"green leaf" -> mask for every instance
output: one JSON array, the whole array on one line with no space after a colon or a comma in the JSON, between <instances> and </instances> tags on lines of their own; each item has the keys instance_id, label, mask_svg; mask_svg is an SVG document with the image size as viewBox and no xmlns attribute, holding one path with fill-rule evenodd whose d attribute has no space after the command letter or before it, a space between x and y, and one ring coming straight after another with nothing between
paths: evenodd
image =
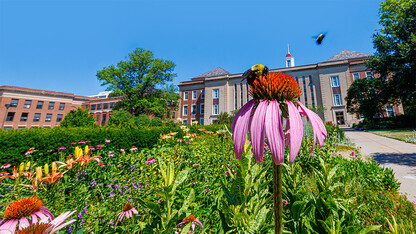
<instances>
[{"instance_id":1,"label":"green leaf","mask_svg":"<svg viewBox=\"0 0 416 234\"><path fill-rule=\"evenodd\" d=\"M161 218L162 218L160 209L158 204L151 202L146 202L139 198L137 198L138 202L143 206L149 209L155 213Z\"/></svg>"},{"instance_id":2,"label":"green leaf","mask_svg":"<svg viewBox=\"0 0 416 234\"><path fill-rule=\"evenodd\" d=\"M383 225L373 225L368 227L367 227L359 231L357 234L365 234L370 232L379 230L382 226Z\"/></svg>"},{"instance_id":3,"label":"green leaf","mask_svg":"<svg viewBox=\"0 0 416 234\"><path fill-rule=\"evenodd\" d=\"M189 205L195 200L195 193L194 189L191 189L189 194L185 201L184 200L183 204L178 213L181 214L188 209Z\"/></svg>"},{"instance_id":4,"label":"green leaf","mask_svg":"<svg viewBox=\"0 0 416 234\"><path fill-rule=\"evenodd\" d=\"M178 186L184 182L188 176L189 172L190 169L187 169L180 171L176 177L174 182L173 185L172 189L172 193L174 193L177 187Z\"/></svg>"},{"instance_id":5,"label":"green leaf","mask_svg":"<svg viewBox=\"0 0 416 234\"><path fill-rule=\"evenodd\" d=\"M231 192L236 201L236 204L239 205L243 203L245 199L244 199L245 181L242 177L241 174L237 174L237 176L232 183L231 188Z\"/></svg>"},{"instance_id":6,"label":"green leaf","mask_svg":"<svg viewBox=\"0 0 416 234\"><path fill-rule=\"evenodd\" d=\"M225 186L222 181L221 184L221 185L225 195L229 203L232 203L230 204L234 205L236 204L236 200L235 199L230 192Z\"/></svg>"}]
</instances>

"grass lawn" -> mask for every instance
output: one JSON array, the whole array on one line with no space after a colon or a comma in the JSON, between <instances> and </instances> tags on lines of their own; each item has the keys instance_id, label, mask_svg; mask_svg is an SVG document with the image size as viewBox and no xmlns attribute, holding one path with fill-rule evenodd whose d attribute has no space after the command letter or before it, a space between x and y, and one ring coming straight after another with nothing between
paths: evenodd
<instances>
[{"instance_id":1,"label":"grass lawn","mask_svg":"<svg viewBox=\"0 0 416 234\"><path fill-rule=\"evenodd\" d=\"M416 129L386 129L384 130L368 130L368 132L373 133L378 135L387 137L399 140L416 144L416 133L413 132L416 131Z\"/></svg>"}]
</instances>

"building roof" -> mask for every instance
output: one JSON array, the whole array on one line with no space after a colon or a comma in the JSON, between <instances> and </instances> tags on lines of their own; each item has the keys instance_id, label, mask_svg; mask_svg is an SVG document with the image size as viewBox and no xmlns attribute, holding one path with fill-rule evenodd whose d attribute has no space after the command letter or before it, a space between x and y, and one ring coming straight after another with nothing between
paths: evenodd
<instances>
[{"instance_id":1,"label":"building roof","mask_svg":"<svg viewBox=\"0 0 416 234\"><path fill-rule=\"evenodd\" d=\"M225 75L231 75L231 73L219 67L216 68L212 70L202 74L194 78L211 77Z\"/></svg>"},{"instance_id":2,"label":"building roof","mask_svg":"<svg viewBox=\"0 0 416 234\"><path fill-rule=\"evenodd\" d=\"M364 53L353 51L348 50L344 50L339 53L326 60L325 62L335 61L348 59L359 58L371 56L372 55Z\"/></svg>"},{"instance_id":3,"label":"building roof","mask_svg":"<svg viewBox=\"0 0 416 234\"><path fill-rule=\"evenodd\" d=\"M294 57L289 53L285 56L288 57Z\"/></svg>"},{"instance_id":4,"label":"building roof","mask_svg":"<svg viewBox=\"0 0 416 234\"><path fill-rule=\"evenodd\" d=\"M83 96L75 95L71 93L58 92L54 91L43 90L35 89L20 87L4 85L2 86L0 86L0 90L7 90L16 91L29 92L36 93L44 95L44 94L55 95L60 95L69 97L85 99L90 100L95 100L96 98L89 97Z\"/></svg>"}]
</instances>

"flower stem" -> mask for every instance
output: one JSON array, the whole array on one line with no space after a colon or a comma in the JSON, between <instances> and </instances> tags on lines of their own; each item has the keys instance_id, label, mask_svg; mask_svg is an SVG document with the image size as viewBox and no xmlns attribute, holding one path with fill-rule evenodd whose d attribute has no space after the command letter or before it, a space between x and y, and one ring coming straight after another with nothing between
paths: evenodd
<instances>
[{"instance_id":1,"label":"flower stem","mask_svg":"<svg viewBox=\"0 0 416 234\"><path fill-rule=\"evenodd\" d=\"M272 161L273 167L273 194L274 204L275 224L275 234L282 234L283 232L283 221L282 212L283 208L282 201L282 165L275 165Z\"/></svg>"}]
</instances>

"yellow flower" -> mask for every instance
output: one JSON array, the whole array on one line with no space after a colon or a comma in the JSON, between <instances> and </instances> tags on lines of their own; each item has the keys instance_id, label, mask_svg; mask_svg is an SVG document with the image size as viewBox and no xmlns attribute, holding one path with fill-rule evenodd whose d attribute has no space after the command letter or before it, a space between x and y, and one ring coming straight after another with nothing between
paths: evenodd
<instances>
[{"instance_id":1,"label":"yellow flower","mask_svg":"<svg viewBox=\"0 0 416 234\"><path fill-rule=\"evenodd\" d=\"M29 162L27 162L26 167L25 171L26 169L26 171L30 169L30 167L31 163Z\"/></svg>"},{"instance_id":2,"label":"yellow flower","mask_svg":"<svg viewBox=\"0 0 416 234\"><path fill-rule=\"evenodd\" d=\"M88 145L86 145L84 150L84 154L86 157L89 153L89 149Z\"/></svg>"},{"instance_id":3,"label":"yellow flower","mask_svg":"<svg viewBox=\"0 0 416 234\"><path fill-rule=\"evenodd\" d=\"M37 180L41 180L42 176L42 167L36 167L36 178Z\"/></svg>"},{"instance_id":4,"label":"yellow flower","mask_svg":"<svg viewBox=\"0 0 416 234\"><path fill-rule=\"evenodd\" d=\"M24 171L25 165L25 164L23 161L20 165L19 170L19 174L20 174Z\"/></svg>"},{"instance_id":5,"label":"yellow flower","mask_svg":"<svg viewBox=\"0 0 416 234\"><path fill-rule=\"evenodd\" d=\"M52 174L55 174L57 170L57 166L56 162L53 162L52 165Z\"/></svg>"},{"instance_id":6,"label":"yellow flower","mask_svg":"<svg viewBox=\"0 0 416 234\"><path fill-rule=\"evenodd\" d=\"M45 164L44 167L45 174L48 175L49 173L49 168L48 164Z\"/></svg>"}]
</instances>

